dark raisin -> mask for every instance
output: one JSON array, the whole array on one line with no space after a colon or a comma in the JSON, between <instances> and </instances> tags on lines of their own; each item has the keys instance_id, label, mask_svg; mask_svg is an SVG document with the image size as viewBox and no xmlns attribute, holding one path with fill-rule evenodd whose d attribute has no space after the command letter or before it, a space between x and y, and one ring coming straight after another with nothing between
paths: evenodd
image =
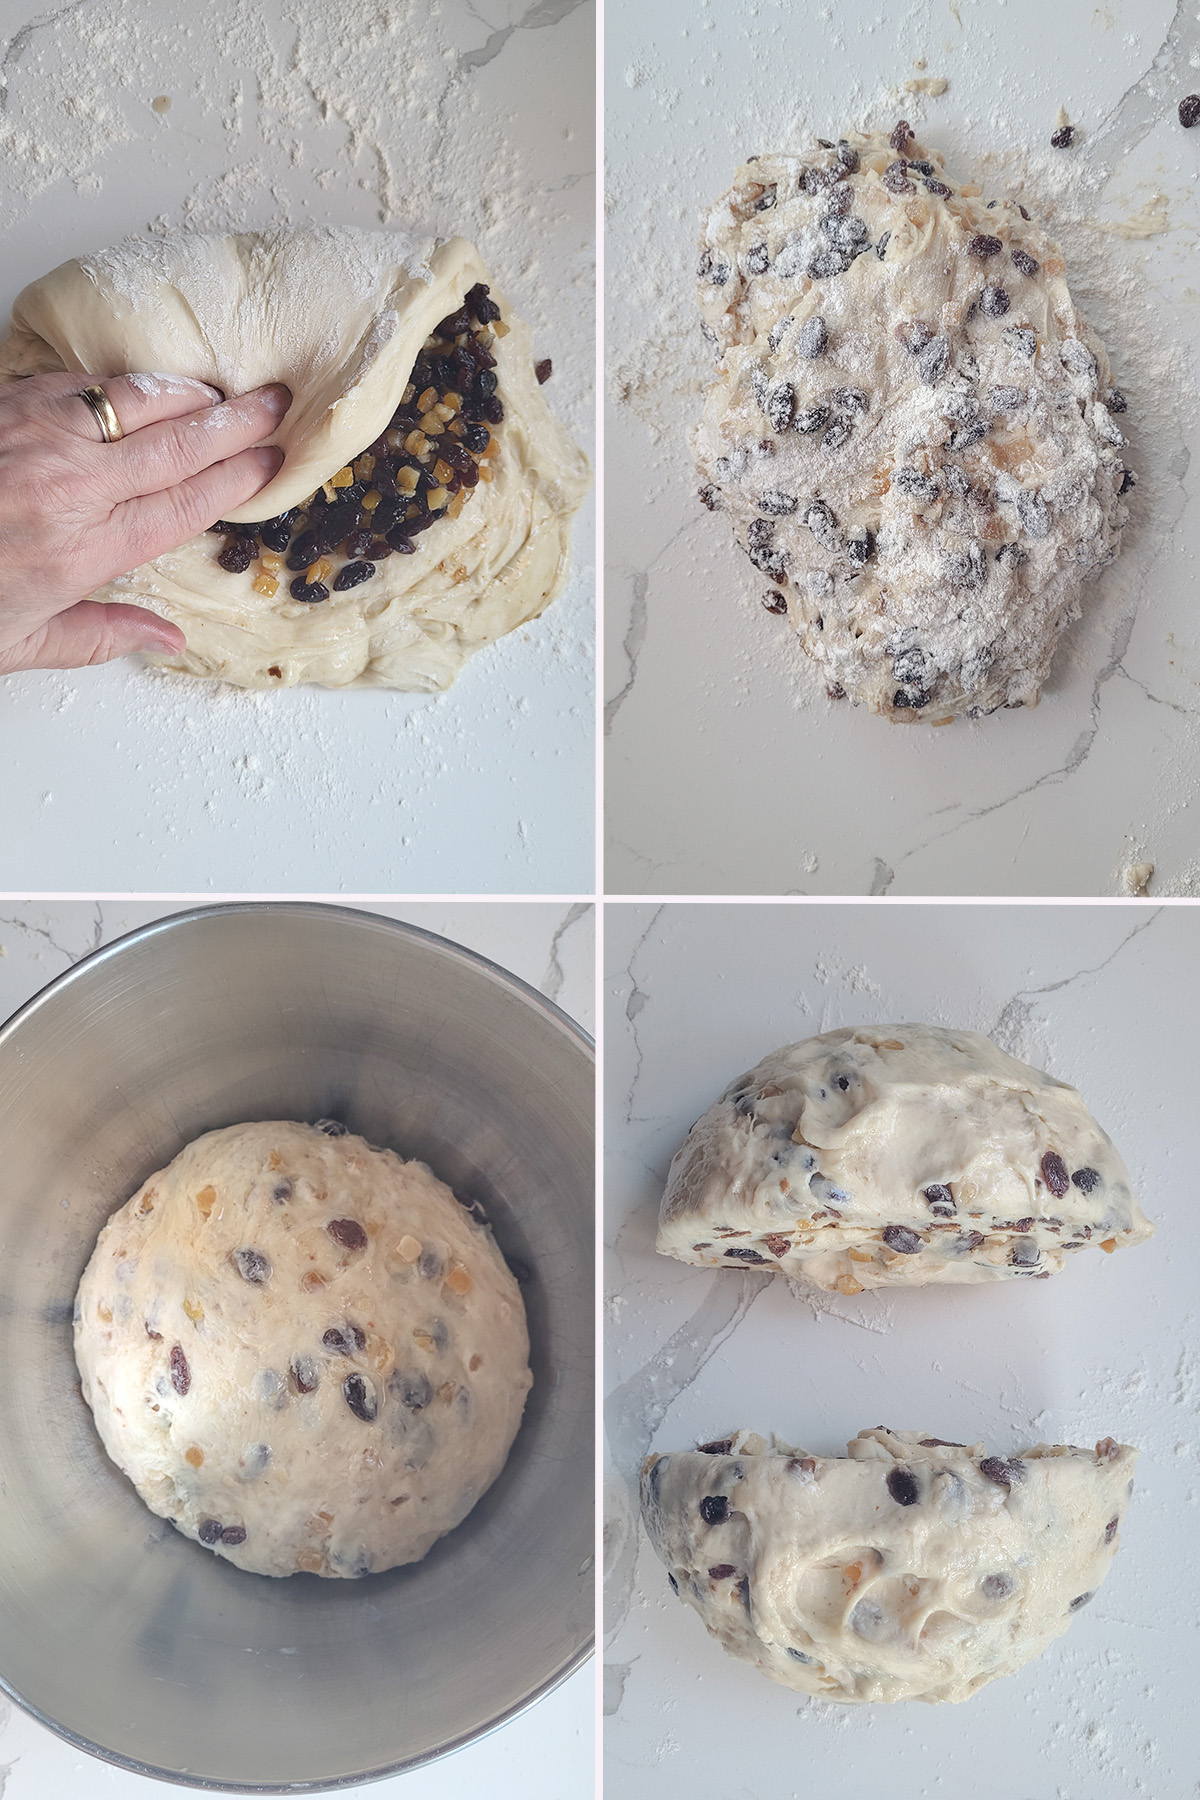
<instances>
[{"instance_id":1,"label":"dark raisin","mask_svg":"<svg viewBox=\"0 0 1200 1800\"><path fill-rule=\"evenodd\" d=\"M905 466L892 471L890 486L894 489L927 504L935 502L940 496L940 488L935 480L913 467Z\"/></svg>"},{"instance_id":2,"label":"dark raisin","mask_svg":"<svg viewBox=\"0 0 1200 1800\"><path fill-rule=\"evenodd\" d=\"M981 1583L981 1590L986 1597L993 1600L1001 1600L1009 1597L1014 1590L1015 1584L1013 1579L1009 1574L1001 1572L987 1576Z\"/></svg>"},{"instance_id":3,"label":"dark raisin","mask_svg":"<svg viewBox=\"0 0 1200 1800\"><path fill-rule=\"evenodd\" d=\"M420 1411L429 1405L433 1398L433 1387L427 1376L420 1372L404 1372L397 1370L389 1378L388 1389L405 1409L415 1412Z\"/></svg>"},{"instance_id":4,"label":"dark raisin","mask_svg":"<svg viewBox=\"0 0 1200 1800\"><path fill-rule=\"evenodd\" d=\"M1089 1592L1084 1593L1073 1598L1069 1604L1069 1612L1074 1613L1087 1605L1094 1596L1094 1590Z\"/></svg>"},{"instance_id":5,"label":"dark raisin","mask_svg":"<svg viewBox=\"0 0 1200 1800\"><path fill-rule=\"evenodd\" d=\"M896 1468L889 1471L886 1480L888 1490L892 1498L901 1506L910 1506L916 1504L920 1497L920 1487L917 1479L911 1471L901 1468Z\"/></svg>"},{"instance_id":6,"label":"dark raisin","mask_svg":"<svg viewBox=\"0 0 1200 1800\"><path fill-rule=\"evenodd\" d=\"M724 1254L727 1258L743 1260L750 1263L761 1264L767 1261L756 1249L744 1247L733 1247L725 1249Z\"/></svg>"},{"instance_id":7,"label":"dark raisin","mask_svg":"<svg viewBox=\"0 0 1200 1800\"><path fill-rule=\"evenodd\" d=\"M885 259L887 247L890 241L891 230L883 232L876 246L876 250L877 258L881 261Z\"/></svg>"},{"instance_id":8,"label":"dark raisin","mask_svg":"<svg viewBox=\"0 0 1200 1800\"><path fill-rule=\"evenodd\" d=\"M1039 272L1040 264L1033 256L1023 249L1018 248L1011 251L1011 261L1018 272L1028 277L1033 277Z\"/></svg>"},{"instance_id":9,"label":"dark raisin","mask_svg":"<svg viewBox=\"0 0 1200 1800\"><path fill-rule=\"evenodd\" d=\"M750 247L745 256L744 267L745 273L749 276L756 276L764 273L768 270L770 260L766 245L761 243Z\"/></svg>"},{"instance_id":10,"label":"dark raisin","mask_svg":"<svg viewBox=\"0 0 1200 1800\"><path fill-rule=\"evenodd\" d=\"M481 369L476 375L473 385L475 394L480 398L486 400L495 394L498 386L498 379L493 369Z\"/></svg>"},{"instance_id":11,"label":"dark raisin","mask_svg":"<svg viewBox=\"0 0 1200 1800\"><path fill-rule=\"evenodd\" d=\"M795 349L797 354L806 359L814 360L824 355L829 342L828 331L824 318L820 315L814 315L806 320L795 340Z\"/></svg>"},{"instance_id":12,"label":"dark raisin","mask_svg":"<svg viewBox=\"0 0 1200 1800\"><path fill-rule=\"evenodd\" d=\"M1185 97L1179 102L1178 113L1181 126L1186 129L1194 128L1200 121L1200 95L1194 94Z\"/></svg>"},{"instance_id":13,"label":"dark raisin","mask_svg":"<svg viewBox=\"0 0 1200 1800\"><path fill-rule=\"evenodd\" d=\"M892 703L895 709L904 709L919 710L928 704L932 694L927 690L920 690L916 692L910 692L902 689L895 692Z\"/></svg>"},{"instance_id":14,"label":"dark raisin","mask_svg":"<svg viewBox=\"0 0 1200 1800\"><path fill-rule=\"evenodd\" d=\"M373 538L373 526L363 526L355 529L347 538L345 544L345 551L347 556L353 559L366 556Z\"/></svg>"},{"instance_id":15,"label":"dark raisin","mask_svg":"<svg viewBox=\"0 0 1200 1800\"><path fill-rule=\"evenodd\" d=\"M874 551L876 542L873 532L865 529L861 536L847 539L845 549L848 559L859 567L864 566L870 559ZM844 1087L849 1084L843 1079L838 1082Z\"/></svg>"},{"instance_id":16,"label":"dark raisin","mask_svg":"<svg viewBox=\"0 0 1200 1800\"><path fill-rule=\"evenodd\" d=\"M256 553L256 547L253 541L244 537L236 537L229 540L219 554L217 559L220 566L228 572L239 573L247 570Z\"/></svg>"},{"instance_id":17,"label":"dark raisin","mask_svg":"<svg viewBox=\"0 0 1200 1800\"><path fill-rule=\"evenodd\" d=\"M272 1266L268 1258L256 1250L249 1248L239 1248L231 1252L231 1258L243 1279L254 1285L263 1285L272 1275Z\"/></svg>"},{"instance_id":18,"label":"dark raisin","mask_svg":"<svg viewBox=\"0 0 1200 1800\"><path fill-rule=\"evenodd\" d=\"M772 518L790 515L796 511L798 502L795 497L778 490L764 490L759 501L760 511Z\"/></svg>"},{"instance_id":19,"label":"dark raisin","mask_svg":"<svg viewBox=\"0 0 1200 1800\"><path fill-rule=\"evenodd\" d=\"M186 1395L190 1389L191 1375L188 1361L181 1346L177 1344L172 1347L169 1360L172 1386L179 1395Z\"/></svg>"},{"instance_id":20,"label":"dark raisin","mask_svg":"<svg viewBox=\"0 0 1200 1800\"><path fill-rule=\"evenodd\" d=\"M853 422L848 418L835 419L823 436L822 443L823 448L831 451L840 448L847 440L853 431Z\"/></svg>"},{"instance_id":21,"label":"dark raisin","mask_svg":"<svg viewBox=\"0 0 1200 1800\"><path fill-rule=\"evenodd\" d=\"M230 1546L236 1546L245 1542L247 1536L246 1527L239 1525L232 1525L222 1528L220 1540L223 1544Z\"/></svg>"},{"instance_id":22,"label":"dark raisin","mask_svg":"<svg viewBox=\"0 0 1200 1800\"><path fill-rule=\"evenodd\" d=\"M357 1220L346 1218L340 1218L329 1221L326 1228L328 1232L336 1241L347 1249L360 1250L366 1247L368 1240L367 1232Z\"/></svg>"},{"instance_id":23,"label":"dark raisin","mask_svg":"<svg viewBox=\"0 0 1200 1800\"><path fill-rule=\"evenodd\" d=\"M762 597L762 604L769 613L782 615L787 612L787 602L785 596L777 590L768 590Z\"/></svg>"},{"instance_id":24,"label":"dark raisin","mask_svg":"<svg viewBox=\"0 0 1200 1800\"><path fill-rule=\"evenodd\" d=\"M950 352L948 339L943 335L938 334L929 339L916 353L916 359L919 378L924 385L935 386L945 373L949 363Z\"/></svg>"},{"instance_id":25,"label":"dark raisin","mask_svg":"<svg viewBox=\"0 0 1200 1800\"><path fill-rule=\"evenodd\" d=\"M903 152L905 146L913 136L910 124L902 118L897 123L889 137L889 142L892 148L899 153Z\"/></svg>"},{"instance_id":26,"label":"dark raisin","mask_svg":"<svg viewBox=\"0 0 1200 1800\"><path fill-rule=\"evenodd\" d=\"M1010 1487L1025 1480L1027 1472L1024 1463L1017 1459L1005 1459L998 1457L988 1457L981 1460L979 1465L980 1471L986 1478L999 1485Z\"/></svg>"},{"instance_id":27,"label":"dark raisin","mask_svg":"<svg viewBox=\"0 0 1200 1800\"><path fill-rule=\"evenodd\" d=\"M1060 149L1070 147L1074 141L1075 129L1072 125L1068 124L1058 128L1051 134L1050 141L1051 146Z\"/></svg>"},{"instance_id":28,"label":"dark raisin","mask_svg":"<svg viewBox=\"0 0 1200 1800\"><path fill-rule=\"evenodd\" d=\"M825 405L818 405L802 408L797 411L793 420L793 429L804 435L812 435L821 430L828 423L829 411Z\"/></svg>"},{"instance_id":29,"label":"dark raisin","mask_svg":"<svg viewBox=\"0 0 1200 1800\"><path fill-rule=\"evenodd\" d=\"M207 532L224 535L237 534L241 528L223 520L219 520L207 528Z\"/></svg>"},{"instance_id":30,"label":"dark raisin","mask_svg":"<svg viewBox=\"0 0 1200 1800\"><path fill-rule=\"evenodd\" d=\"M201 1520L198 1530L198 1538L201 1543L210 1546L221 1540L223 1531L222 1525L220 1521L212 1517Z\"/></svg>"},{"instance_id":31,"label":"dark raisin","mask_svg":"<svg viewBox=\"0 0 1200 1800\"><path fill-rule=\"evenodd\" d=\"M943 1184L933 1184L923 1189L923 1195L935 1216L946 1218L956 1216L956 1206L951 1189Z\"/></svg>"},{"instance_id":32,"label":"dark raisin","mask_svg":"<svg viewBox=\"0 0 1200 1800\"><path fill-rule=\"evenodd\" d=\"M152 1328L148 1321L144 1324L147 1337L153 1341L162 1341L162 1334Z\"/></svg>"},{"instance_id":33,"label":"dark raisin","mask_svg":"<svg viewBox=\"0 0 1200 1800\"><path fill-rule=\"evenodd\" d=\"M728 1578L736 1573L736 1566L728 1563L711 1566L708 1571L709 1577L715 1580Z\"/></svg>"},{"instance_id":34,"label":"dark raisin","mask_svg":"<svg viewBox=\"0 0 1200 1800\"><path fill-rule=\"evenodd\" d=\"M884 1243L896 1252L907 1255L920 1253L922 1246L922 1240L915 1232L905 1226L887 1226L881 1234Z\"/></svg>"},{"instance_id":35,"label":"dark raisin","mask_svg":"<svg viewBox=\"0 0 1200 1800\"><path fill-rule=\"evenodd\" d=\"M1016 1238L1012 1246L1010 1257L1010 1263L1017 1267L1030 1267L1036 1265L1039 1259L1039 1252L1037 1244L1032 1238L1026 1237Z\"/></svg>"},{"instance_id":36,"label":"dark raisin","mask_svg":"<svg viewBox=\"0 0 1200 1800\"><path fill-rule=\"evenodd\" d=\"M435 1249L426 1249L419 1258L417 1265L418 1272L423 1279L430 1280L440 1280L444 1270L444 1261Z\"/></svg>"},{"instance_id":37,"label":"dark raisin","mask_svg":"<svg viewBox=\"0 0 1200 1800\"><path fill-rule=\"evenodd\" d=\"M870 403L868 397L862 390L853 387L843 386L833 390L830 397L832 402L838 409L861 415L869 410Z\"/></svg>"},{"instance_id":38,"label":"dark raisin","mask_svg":"<svg viewBox=\"0 0 1200 1800\"><path fill-rule=\"evenodd\" d=\"M1122 477L1117 489L1118 495L1124 495L1137 485L1137 475L1133 470L1125 469L1122 473Z\"/></svg>"},{"instance_id":39,"label":"dark raisin","mask_svg":"<svg viewBox=\"0 0 1200 1800\"><path fill-rule=\"evenodd\" d=\"M500 317L500 309L496 302L490 299L488 285L477 282L465 296L464 305L474 316L478 323L485 326Z\"/></svg>"},{"instance_id":40,"label":"dark raisin","mask_svg":"<svg viewBox=\"0 0 1200 1800\"><path fill-rule=\"evenodd\" d=\"M348 1127L340 1121L330 1118L322 1118L314 1122L314 1129L331 1138L340 1137L348 1134Z\"/></svg>"},{"instance_id":41,"label":"dark raisin","mask_svg":"<svg viewBox=\"0 0 1200 1800\"><path fill-rule=\"evenodd\" d=\"M678 1581L673 1572L668 1571L668 1581L673 1591L677 1594L679 1593L679 1586Z\"/></svg>"},{"instance_id":42,"label":"dark raisin","mask_svg":"<svg viewBox=\"0 0 1200 1800\"><path fill-rule=\"evenodd\" d=\"M1057 1199L1067 1193L1069 1185L1069 1174L1065 1163L1060 1155L1054 1151L1047 1151L1041 1159L1041 1173L1048 1189Z\"/></svg>"},{"instance_id":43,"label":"dark raisin","mask_svg":"<svg viewBox=\"0 0 1200 1800\"><path fill-rule=\"evenodd\" d=\"M948 197L951 190L946 184L935 178L925 180L926 190L939 197Z\"/></svg>"},{"instance_id":44,"label":"dark raisin","mask_svg":"<svg viewBox=\"0 0 1200 1800\"><path fill-rule=\"evenodd\" d=\"M1114 388L1109 393L1106 400L1106 404L1110 413L1123 413L1127 411L1127 399L1121 391Z\"/></svg>"},{"instance_id":45,"label":"dark raisin","mask_svg":"<svg viewBox=\"0 0 1200 1800\"><path fill-rule=\"evenodd\" d=\"M1071 1182L1086 1195L1092 1193L1095 1188L1101 1184L1102 1178L1098 1171L1089 1167L1084 1167L1073 1172L1071 1176Z\"/></svg>"},{"instance_id":46,"label":"dark raisin","mask_svg":"<svg viewBox=\"0 0 1200 1800\"><path fill-rule=\"evenodd\" d=\"M729 1501L725 1495L705 1496L700 1502L699 1509L701 1517L707 1524L715 1524L723 1521L727 1518L729 1510Z\"/></svg>"},{"instance_id":47,"label":"dark raisin","mask_svg":"<svg viewBox=\"0 0 1200 1800\"><path fill-rule=\"evenodd\" d=\"M318 581L308 582L305 576L299 574L290 585L290 593L297 600L313 604L323 602L330 597L330 589Z\"/></svg>"},{"instance_id":48,"label":"dark raisin","mask_svg":"<svg viewBox=\"0 0 1200 1800\"><path fill-rule=\"evenodd\" d=\"M906 165L902 160L888 166L882 178L883 184L890 193L897 195L915 191L914 183L907 176Z\"/></svg>"},{"instance_id":49,"label":"dark raisin","mask_svg":"<svg viewBox=\"0 0 1200 1800\"><path fill-rule=\"evenodd\" d=\"M765 413L773 431L781 433L788 429L792 421L795 402L794 390L789 383L781 382L772 385L767 391Z\"/></svg>"},{"instance_id":50,"label":"dark raisin","mask_svg":"<svg viewBox=\"0 0 1200 1800\"><path fill-rule=\"evenodd\" d=\"M362 1330L351 1322L342 1327L331 1327L324 1332L322 1340L325 1347L332 1352L348 1357L365 1347L365 1335Z\"/></svg>"},{"instance_id":51,"label":"dark raisin","mask_svg":"<svg viewBox=\"0 0 1200 1800\"><path fill-rule=\"evenodd\" d=\"M334 579L333 585L334 591L346 591L369 579L375 572L375 565L369 560L355 560L344 565Z\"/></svg>"},{"instance_id":52,"label":"dark raisin","mask_svg":"<svg viewBox=\"0 0 1200 1800\"><path fill-rule=\"evenodd\" d=\"M285 1178L275 1183L272 1192L272 1198L274 1202L281 1204L288 1202L293 1198L294 1190L293 1184L290 1178Z\"/></svg>"},{"instance_id":53,"label":"dark raisin","mask_svg":"<svg viewBox=\"0 0 1200 1800\"><path fill-rule=\"evenodd\" d=\"M988 283L982 290L979 299L980 310L988 317L1001 317L1009 310L1010 298L1007 290L998 284Z\"/></svg>"},{"instance_id":54,"label":"dark raisin","mask_svg":"<svg viewBox=\"0 0 1200 1800\"><path fill-rule=\"evenodd\" d=\"M297 1355L292 1360L289 1367L289 1382L297 1393L306 1394L315 1391L320 1381L320 1367L314 1358L306 1355Z\"/></svg>"},{"instance_id":55,"label":"dark raisin","mask_svg":"<svg viewBox=\"0 0 1200 1800\"><path fill-rule=\"evenodd\" d=\"M372 1422L377 1415L378 1404L373 1385L362 1374L355 1372L345 1378L343 1382L343 1393L347 1404L352 1412L363 1422Z\"/></svg>"},{"instance_id":56,"label":"dark raisin","mask_svg":"<svg viewBox=\"0 0 1200 1800\"><path fill-rule=\"evenodd\" d=\"M708 1442L697 1446L698 1452L708 1454L729 1454L732 1449L732 1438L725 1438Z\"/></svg>"},{"instance_id":57,"label":"dark raisin","mask_svg":"<svg viewBox=\"0 0 1200 1800\"><path fill-rule=\"evenodd\" d=\"M990 235L980 233L973 236L970 240L967 247L970 255L983 259L989 258L999 253L1003 247L1000 239Z\"/></svg>"},{"instance_id":58,"label":"dark raisin","mask_svg":"<svg viewBox=\"0 0 1200 1800\"><path fill-rule=\"evenodd\" d=\"M263 547L272 552L281 553L286 551L291 540L291 526L281 518L265 522L260 528L259 535Z\"/></svg>"},{"instance_id":59,"label":"dark raisin","mask_svg":"<svg viewBox=\"0 0 1200 1800\"><path fill-rule=\"evenodd\" d=\"M1111 1543L1116 1534L1119 1526L1119 1514L1108 1521L1104 1533L1104 1543Z\"/></svg>"}]
</instances>

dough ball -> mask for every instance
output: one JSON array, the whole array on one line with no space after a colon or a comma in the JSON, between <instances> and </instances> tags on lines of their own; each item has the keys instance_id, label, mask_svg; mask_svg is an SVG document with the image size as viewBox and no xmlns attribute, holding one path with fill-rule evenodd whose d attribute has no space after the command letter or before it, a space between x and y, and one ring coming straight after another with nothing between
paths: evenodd
<instances>
[{"instance_id":1,"label":"dough ball","mask_svg":"<svg viewBox=\"0 0 1200 1800\"><path fill-rule=\"evenodd\" d=\"M224 1128L197 1138L113 1215L103 1229L77 1291L75 1345L83 1390L105 1448L153 1511L242 1568L269 1575L357 1576L418 1560L468 1513L505 1463L531 1383L525 1315L519 1291L490 1234L423 1165L370 1146L338 1125L271 1121Z\"/></svg>"},{"instance_id":2,"label":"dough ball","mask_svg":"<svg viewBox=\"0 0 1200 1800\"><path fill-rule=\"evenodd\" d=\"M1060 1270L1067 1255L1091 1243L1107 1250L1144 1241L1153 1231L1131 1191L1125 1165L1075 1089L1011 1057L980 1033L912 1023L840 1029L779 1049L736 1080L695 1124L672 1162L660 1211L658 1251L701 1266L771 1268L845 1295L884 1285L1039 1278Z\"/></svg>"},{"instance_id":3,"label":"dough ball","mask_svg":"<svg viewBox=\"0 0 1200 1800\"><path fill-rule=\"evenodd\" d=\"M1006 1459L919 1433L867 1430L849 1444L847 1458L821 1458L741 1431L700 1451L648 1457L641 1472L642 1517L678 1596L694 1607L723 1649L791 1689L833 1701L963 1701L988 1682L1023 1666L1063 1633L1105 1578L1117 1547L1137 1452L1106 1437L1094 1450L1041 1445Z\"/></svg>"},{"instance_id":4,"label":"dough ball","mask_svg":"<svg viewBox=\"0 0 1200 1800\"><path fill-rule=\"evenodd\" d=\"M210 531L97 590L101 600L143 603L180 625L189 640L183 654L150 659L167 668L248 687L373 685L420 691L447 688L473 651L539 614L567 579L570 521L587 488L587 463L545 405L528 332L494 288L476 249L461 237L441 244L396 233L326 226L211 235L182 232L138 239L67 262L21 291L0 353L0 381L61 368L102 375L134 371L144 384L179 375L202 379L233 395L275 380L290 386L293 402L274 437L286 459L268 486ZM219 428L202 414L200 430Z\"/></svg>"},{"instance_id":5,"label":"dough ball","mask_svg":"<svg viewBox=\"0 0 1200 1800\"><path fill-rule=\"evenodd\" d=\"M977 184L958 182L899 125L891 138L858 134L802 155L765 155L746 163L704 223L699 270L700 308L718 361L696 440L705 503L724 512L762 580L767 609L787 616L804 649L823 666L832 698L849 697L894 720L938 722L1036 702L1061 632L1080 612L1080 583L1114 558L1128 510L1120 497L1134 481L1122 462L1123 436L1105 348L1073 306L1059 249L1014 202L983 202Z\"/></svg>"}]
</instances>

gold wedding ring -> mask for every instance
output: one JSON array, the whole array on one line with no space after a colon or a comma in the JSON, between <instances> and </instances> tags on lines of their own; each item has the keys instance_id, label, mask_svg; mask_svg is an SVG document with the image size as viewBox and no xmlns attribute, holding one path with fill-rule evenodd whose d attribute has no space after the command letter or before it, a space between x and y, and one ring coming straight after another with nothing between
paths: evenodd
<instances>
[{"instance_id":1,"label":"gold wedding ring","mask_svg":"<svg viewBox=\"0 0 1200 1800\"><path fill-rule=\"evenodd\" d=\"M89 385L79 392L79 397L86 402L100 425L104 443L112 443L120 440L124 434L116 413L104 389L97 385Z\"/></svg>"}]
</instances>

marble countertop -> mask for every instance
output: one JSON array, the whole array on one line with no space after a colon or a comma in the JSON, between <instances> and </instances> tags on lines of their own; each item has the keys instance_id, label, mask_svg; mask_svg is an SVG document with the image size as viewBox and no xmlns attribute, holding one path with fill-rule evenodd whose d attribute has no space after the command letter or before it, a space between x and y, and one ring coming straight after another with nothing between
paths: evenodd
<instances>
[{"instance_id":1,"label":"marble countertop","mask_svg":"<svg viewBox=\"0 0 1200 1800\"><path fill-rule=\"evenodd\" d=\"M213 0L200 17L185 0L95 0L41 9L24 0L0 0L0 212L5 220L0 322L21 286L72 255L151 228L243 229L275 222L397 226L471 236L555 369L547 397L586 449L593 440L595 183L594 0L498 0L483 9L463 0L413 10L401 0L331 9L310 0ZM298 688L267 695L150 671L135 659L91 670L18 674L0 681L0 756L7 770L1 882L10 892L591 892L594 756L594 504L590 499L574 525L574 570L565 594L540 618L479 653L445 695Z\"/></svg>"},{"instance_id":2,"label":"marble countertop","mask_svg":"<svg viewBox=\"0 0 1200 1800\"><path fill-rule=\"evenodd\" d=\"M1200 1392L1194 1271L1200 1236L1192 1195L1200 1153L1194 1018L1200 998L1200 918L1190 906L830 906L610 905L606 910L607 1569L606 1758L610 1799L771 1800L863 1790L913 1800L960 1792L1098 1800L1181 1800L1195 1783L1194 1688L1200 1645ZM880 1423L1010 1452L1040 1441L1091 1444L1108 1433L1142 1450L1120 1552L1094 1602L1039 1659L960 1706L842 1706L804 1699L725 1656L671 1589L636 1517L636 1470L647 1451L681 1449L746 1426L824 1455L842 1454L851 1435ZM844 1024L919 1020L987 1031L1007 1050L1077 1086L1124 1156L1158 1236L1118 1256L1084 1255L1046 1283L799 1297L774 1275L701 1271L656 1255L653 1235L668 1162L692 1123L735 1077L775 1047Z\"/></svg>"},{"instance_id":3,"label":"marble countertop","mask_svg":"<svg viewBox=\"0 0 1200 1800\"><path fill-rule=\"evenodd\" d=\"M342 1790L349 1800L472 1800L482 1792L492 1800L568 1800L590 1792L595 1756L595 1669L588 1662L540 1702L487 1737L426 1768L379 1782ZM499 963L547 995L589 1031L594 1030L594 908L518 901L510 903L374 904L368 909L437 932ZM24 902L0 899L0 1019L4 1018L81 957L177 907L121 901ZM135 1775L80 1753L0 1695L0 1797L4 1800L152 1800L167 1793L190 1794L196 1790Z\"/></svg>"},{"instance_id":4,"label":"marble countertop","mask_svg":"<svg viewBox=\"0 0 1200 1800\"><path fill-rule=\"evenodd\" d=\"M1199 131L1180 128L1177 102L1200 85L1200 19L1176 0L1061 0L1053 8L1022 0L987 6L919 0L902 8L731 0L720 6L665 0L654 8L610 7L606 18L608 470L605 682L610 893L1123 894L1131 865L1151 864L1150 896L1200 893L1200 855L1192 806L1200 763L1193 567L1200 537L1195 488ZM900 116L962 177L973 172L991 194L1017 196L1063 245L1074 297L1104 338L1130 409L1123 422L1139 481L1122 557L1086 591L1085 616L1066 635L1040 706L941 729L893 726L844 702L832 703L782 621L764 612L757 580L721 517L699 507L689 445L711 359L700 338L693 282L698 219L748 155L838 136L849 125L890 128ZM1069 151L1048 146L1062 106L1078 129ZM942 94L907 91L919 82L946 83Z\"/></svg>"}]
</instances>

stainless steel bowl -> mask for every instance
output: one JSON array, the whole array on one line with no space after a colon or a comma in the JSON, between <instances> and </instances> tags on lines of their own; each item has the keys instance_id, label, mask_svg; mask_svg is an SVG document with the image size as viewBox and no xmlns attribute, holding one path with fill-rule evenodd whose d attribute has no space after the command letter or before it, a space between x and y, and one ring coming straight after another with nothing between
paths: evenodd
<instances>
[{"instance_id":1,"label":"stainless steel bowl","mask_svg":"<svg viewBox=\"0 0 1200 1800\"><path fill-rule=\"evenodd\" d=\"M56 980L0 1030L0 1681L13 1698L74 1743L139 1771L202 1787L251 1792L318 1791L405 1769L479 1736L548 1690L588 1655L593 1621L593 1065L589 1042L559 1011L511 975L445 940L367 913L313 904L242 904L182 913L125 937ZM357 1581L248 1576L156 1520L102 1450L79 1390L70 1327L74 1290L104 1218L193 1137L210 1128L254 1118L337 1116L369 1140L423 1160L463 1198L483 1204L504 1254L524 1267L535 1387L505 1471L466 1520L419 1564Z\"/></svg>"}]
</instances>

